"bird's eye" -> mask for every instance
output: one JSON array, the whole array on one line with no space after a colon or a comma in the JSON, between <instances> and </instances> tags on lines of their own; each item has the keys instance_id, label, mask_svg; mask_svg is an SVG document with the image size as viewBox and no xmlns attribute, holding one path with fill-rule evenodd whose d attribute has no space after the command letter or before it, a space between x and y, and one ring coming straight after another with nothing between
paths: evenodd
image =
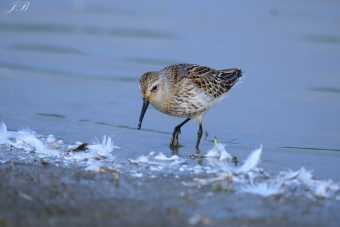
<instances>
[{"instance_id":1,"label":"bird's eye","mask_svg":"<svg viewBox=\"0 0 340 227\"><path fill-rule=\"evenodd\" d=\"M156 84L152 89L151 91L153 92L157 90L158 86Z\"/></svg>"}]
</instances>

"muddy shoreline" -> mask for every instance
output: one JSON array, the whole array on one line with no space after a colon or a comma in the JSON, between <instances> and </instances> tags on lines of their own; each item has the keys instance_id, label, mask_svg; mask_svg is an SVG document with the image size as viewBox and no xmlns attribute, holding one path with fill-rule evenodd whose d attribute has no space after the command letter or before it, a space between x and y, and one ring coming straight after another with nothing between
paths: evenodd
<instances>
[{"instance_id":1,"label":"muddy shoreline","mask_svg":"<svg viewBox=\"0 0 340 227\"><path fill-rule=\"evenodd\" d=\"M334 198L324 199L312 199L290 195L273 196L265 198L255 195L235 191L215 190L210 186L198 186L186 187L183 182L191 182L196 175L177 175L170 173L162 177L152 178L148 177L136 178L127 173L120 173L118 178L111 172L97 172L87 171L81 166L74 165L59 167L41 162L37 160L36 163L28 163L17 161L0 164L0 201L0 226L101 226L105 225L116 226L186 226L190 225L201 226L284 226L292 225L297 226L337 226L340 221L338 213L340 206L340 201Z\"/></svg>"}]
</instances>

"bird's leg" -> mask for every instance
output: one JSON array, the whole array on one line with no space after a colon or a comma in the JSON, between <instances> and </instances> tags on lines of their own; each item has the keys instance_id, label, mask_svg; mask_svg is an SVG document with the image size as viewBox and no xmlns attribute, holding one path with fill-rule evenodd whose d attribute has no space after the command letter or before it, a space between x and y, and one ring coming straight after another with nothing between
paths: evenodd
<instances>
[{"instance_id":1,"label":"bird's leg","mask_svg":"<svg viewBox=\"0 0 340 227\"><path fill-rule=\"evenodd\" d=\"M198 149L199 145L203 132L202 127L202 123L199 123L199 129L197 133L197 140L195 148Z\"/></svg>"},{"instance_id":2,"label":"bird's leg","mask_svg":"<svg viewBox=\"0 0 340 227\"><path fill-rule=\"evenodd\" d=\"M180 124L174 128L174 130L170 144L171 147L178 147L181 145L178 142L178 134L182 133L181 132L181 130L180 130L182 126L190 120L190 118L188 118Z\"/></svg>"}]
</instances>

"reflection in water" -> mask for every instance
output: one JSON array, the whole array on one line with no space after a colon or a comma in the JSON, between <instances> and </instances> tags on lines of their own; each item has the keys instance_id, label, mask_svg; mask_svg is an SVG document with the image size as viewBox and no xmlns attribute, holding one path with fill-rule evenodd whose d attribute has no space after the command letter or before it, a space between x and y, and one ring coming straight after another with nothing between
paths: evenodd
<instances>
[{"instance_id":1,"label":"reflection in water","mask_svg":"<svg viewBox=\"0 0 340 227\"><path fill-rule=\"evenodd\" d=\"M177 37L173 34L166 32L159 31L155 30L142 29L122 28L113 28L108 30L109 31L108 35L119 36L139 37L148 38L168 39L173 39Z\"/></svg>"},{"instance_id":2,"label":"reflection in water","mask_svg":"<svg viewBox=\"0 0 340 227\"><path fill-rule=\"evenodd\" d=\"M138 83L139 79L140 78L135 77L123 76L116 76L112 77L112 79L118 81L129 82Z\"/></svg>"},{"instance_id":3,"label":"reflection in water","mask_svg":"<svg viewBox=\"0 0 340 227\"><path fill-rule=\"evenodd\" d=\"M169 146L170 150L171 150L171 154L174 155L178 155L179 153L179 148L181 147L177 147Z\"/></svg>"},{"instance_id":4,"label":"reflection in water","mask_svg":"<svg viewBox=\"0 0 340 227\"><path fill-rule=\"evenodd\" d=\"M205 157L202 154L201 156L201 152L199 148L195 148L196 152L197 153L189 155L189 158L192 159L196 159L200 160ZM171 154L173 155L177 155L179 154L179 150L182 149L180 148L184 146L181 145L179 146L169 146L170 151L171 149Z\"/></svg>"},{"instance_id":5,"label":"reflection in water","mask_svg":"<svg viewBox=\"0 0 340 227\"><path fill-rule=\"evenodd\" d=\"M340 44L340 36L334 35L316 34L305 34L300 36L299 40L303 42L308 42L321 43L336 44Z\"/></svg>"},{"instance_id":6,"label":"reflection in water","mask_svg":"<svg viewBox=\"0 0 340 227\"><path fill-rule=\"evenodd\" d=\"M63 75L67 73L61 71L47 68L37 67L24 65L13 63L6 62L0 61L0 68L5 68L14 70L18 70L26 72L46 73L50 74L54 74Z\"/></svg>"},{"instance_id":7,"label":"reflection in water","mask_svg":"<svg viewBox=\"0 0 340 227\"><path fill-rule=\"evenodd\" d=\"M41 116L50 117L63 118L67 118L63 115L58 114L46 113L37 113L37 115Z\"/></svg>"},{"instance_id":8,"label":"reflection in water","mask_svg":"<svg viewBox=\"0 0 340 227\"><path fill-rule=\"evenodd\" d=\"M85 55L85 54L73 48L60 46L54 45L36 44L22 43L20 44L15 44L11 45L6 48L7 50L24 51L30 51L43 52L47 52L63 54L76 54Z\"/></svg>"},{"instance_id":9,"label":"reflection in water","mask_svg":"<svg viewBox=\"0 0 340 227\"><path fill-rule=\"evenodd\" d=\"M309 90L323 92L338 93L340 93L340 88L324 87L310 87L306 89Z\"/></svg>"},{"instance_id":10,"label":"reflection in water","mask_svg":"<svg viewBox=\"0 0 340 227\"><path fill-rule=\"evenodd\" d=\"M176 35L168 32L153 30L144 29L124 28L112 28L108 29L100 27L92 26L88 26L81 29L81 33L92 35L112 36L131 37L149 38L168 39L173 39L177 37Z\"/></svg>"},{"instance_id":11,"label":"reflection in water","mask_svg":"<svg viewBox=\"0 0 340 227\"><path fill-rule=\"evenodd\" d=\"M34 32L63 33L71 33L75 32L76 28L77 27L69 25L51 24L46 24L26 23L0 23L0 31L9 31L26 32L30 33Z\"/></svg>"},{"instance_id":12,"label":"reflection in water","mask_svg":"<svg viewBox=\"0 0 340 227\"><path fill-rule=\"evenodd\" d=\"M169 132L155 131L157 130L145 129L140 129L140 131L145 131L154 132L162 134L173 134ZM138 130L136 126L136 128L128 126L116 126L119 128L124 128L134 130Z\"/></svg>"},{"instance_id":13,"label":"reflection in water","mask_svg":"<svg viewBox=\"0 0 340 227\"><path fill-rule=\"evenodd\" d=\"M178 39L178 35L168 32L156 30L135 28L105 28L94 26L81 28L79 29L75 26L70 25L50 24L23 23L0 23L0 31L6 31L23 32L32 33L36 32L59 33L71 33L80 32L84 34L110 36L133 37L145 38L168 39Z\"/></svg>"},{"instance_id":14,"label":"reflection in water","mask_svg":"<svg viewBox=\"0 0 340 227\"><path fill-rule=\"evenodd\" d=\"M318 150L331 151L335 151L339 152L340 150L340 149L335 149L319 148L303 147L287 146L282 147L280 148L295 149L310 150Z\"/></svg>"},{"instance_id":15,"label":"reflection in water","mask_svg":"<svg viewBox=\"0 0 340 227\"><path fill-rule=\"evenodd\" d=\"M63 71L47 68L38 67L19 64L7 62L0 61L0 68L5 68L13 70L17 70L27 72L31 72L45 74L51 74L61 76L71 77L84 78L92 80L104 80L102 79L108 80L106 79L117 81L130 82L134 83L138 82L138 78L137 77L119 76L114 76L110 74L102 76L88 74L76 73L71 72Z\"/></svg>"},{"instance_id":16,"label":"reflection in water","mask_svg":"<svg viewBox=\"0 0 340 227\"><path fill-rule=\"evenodd\" d=\"M94 122L94 124L104 125L109 126L113 126L113 125L108 123L102 122Z\"/></svg>"},{"instance_id":17,"label":"reflection in water","mask_svg":"<svg viewBox=\"0 0 340 227\"><path fill-rule=\"evenodd\" d=\"M132 57L128 57L123 59L129 62L131 62L143 64L160 65L162 66L167 65L175 64L181 61L177 61L168 59L152 58Z\"/></svg>"}]
</instances>

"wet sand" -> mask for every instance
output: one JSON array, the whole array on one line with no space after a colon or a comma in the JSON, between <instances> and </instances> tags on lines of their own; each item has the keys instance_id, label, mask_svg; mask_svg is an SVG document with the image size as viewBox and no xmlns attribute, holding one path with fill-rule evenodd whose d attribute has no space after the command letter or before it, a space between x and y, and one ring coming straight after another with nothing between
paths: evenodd
<instances>
[{"instance_id":1,"label":"wet sand","mask_svg":"<svg viewBox=\"0 0 340 227\"><path fill-rule=\"evenodd\" d=\"M111 225L116 226L218 226L285 226L289 225L300 226L337 226L340 220L338 212L340 206L339 193L327 199L309 198L303 195L303 190L300 196L295 195L299 189L278 195L264 198L260 196L238 191L232 187L228 190L222 190L214 188L213 184L205 185L194 184L196 178L207 179L212 178L205 174L201 174L161 171L156 173L151 171L149 165L145 165L138 170L145 175L140 178L133 177L127 170L132 170L136 167L123 161L115 161L123 164L127 169L125 173L109 172L99 172L86 171L83 164L75 162L66 166L53 164L53 158L42 161L38 159L24 159L20 161L25 154L19 150L10 150L2 146L0 151L12 154L17 159L0 164L0 189L1 193L0 218L0 226L73 226L77 225L86 226ZM264 153L265 158L260 166L266 170L268 175L277 173L278 165L283 159L278 158L279 162L270 161L270 155ZM317 158L321 164L325 161L330 163L330 157L325 155ZM321 175L336 176L328 167Z\"/></svg>"}]
</instances>

